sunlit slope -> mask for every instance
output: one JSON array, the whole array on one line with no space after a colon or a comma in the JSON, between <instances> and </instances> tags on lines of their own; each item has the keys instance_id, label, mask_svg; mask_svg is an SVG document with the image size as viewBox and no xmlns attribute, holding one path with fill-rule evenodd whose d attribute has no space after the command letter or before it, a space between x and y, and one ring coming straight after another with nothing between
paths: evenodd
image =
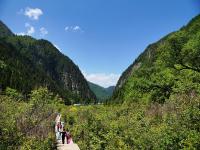
<instances>
[{"instance_id":1,"label":"sunlit slope","mask_svg":"<svg viewBox=\"0 0 200 150\"><path fill-rule=\"evenodd\" d=\"M190 92L199 93L200 91L199 82L200 84L200 16L197 16L189 22L189 24L183 27L178 31L171 33L160 40L148 46L145 50L128 68L122 75L119 80L115 91L111 100L115 102L134 101L155 101L161 103L165 102L172 95L176 93L183 92Z\"/></svg>"}]
</instances>

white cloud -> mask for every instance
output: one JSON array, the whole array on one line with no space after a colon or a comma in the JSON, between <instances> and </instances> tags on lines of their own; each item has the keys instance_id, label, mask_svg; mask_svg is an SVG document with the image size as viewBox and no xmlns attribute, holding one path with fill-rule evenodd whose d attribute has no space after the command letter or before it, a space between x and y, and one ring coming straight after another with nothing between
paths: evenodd
<instances>
[{"instance_id":1,"label":"white cloud","mask_svg":"<svg viewBox=\"0 0 200 150\"><path fill-rule=\"evenodd\" d=\"M26 33L27 35L31 35L35 33L35 28L31 25L29 23L25 23L25 27L27 28L27 32Z\"/></svg>"},{"instance_id":2,"label":"white cloud","mask_svg":"<svg viewBox=\"0 0 200 150\"><path fill-rule=\"evenodd\" d=\"M74 26L73 29L75 31L81 30L82 29L78 26Z\"/></svg>"},{"instance_id":3,"label":"white cloud","mask_svg":"<svg viewBox=\"0 0 200 150\"><path fill-rule=\"evenodd\" d=\"M16 34L19 35L23 35L21 36L27 35L31 35L35 33L35 28L31 25L29 23L25 23L25 26L27 31L25 32L21 32Z\"/></svg>"},{"instance_id":4,"label":"white cloud","mask_svg":"<svg viewBox=\"0 0 200 150\"><path fill-rule=\"evenodd\" d=\"M66 31L77 32L83 32L83 31L80 26L76 25L77 26L66 26L64 30Z\"/></svg>"},{"instance_id":5,"label":"white cloud","mask_svg":"<svg viewBox=\"0 0 200 150\"><path fill-rule=\"evenodd\" d=\"M46 28L42 27L40 29L40 35L42 36L46 36L44 35L48 34L48 32Z\"/></svg>"},{"instance_id":6,"label":"white cloud","mask_svg":"<svg viewBox=\"0 0 200 150\"><path fill-rule=\"evenodd\" d=\"M39 18L43 13L41 9L37 8L33 8L27 7L24 12L24 15L30 18L31 19L36 20L40 19ZM18 12L21 13L22 13L23 9L22 9Z\"/></svg>"},{"instance_id":7,"label":"white cloud","mask_svg":"<svg viewBox=\"0 0 200 150\"><path fill-rule=\"evenodd\" d=\"M90 74L83 72L83 74L87 80L94 83L104 87L108 87L111 86L116 85L117 82L120 76L119 74L109 73L111 74L99 73L92 73Z\"/></svg>"},{"instance_id":8,"label":"white cloud","mask_svg":"<svg viewBox=\"0 0 200 150\"><path fill-rule=\"evenodd\" d=\"M71 28L67 26L66 26L65 29L65 31L67 31Z\"/></svg>"}]
</instances>

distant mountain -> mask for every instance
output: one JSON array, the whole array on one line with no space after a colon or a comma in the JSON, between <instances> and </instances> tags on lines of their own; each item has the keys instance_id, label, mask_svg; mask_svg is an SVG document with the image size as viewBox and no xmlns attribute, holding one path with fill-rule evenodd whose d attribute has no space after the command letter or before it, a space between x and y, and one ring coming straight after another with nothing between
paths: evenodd
<instances>
[{"instance_id":1,"label":"distant mountain","mask_svg":"<svg viewBox=\"0 0 200 150\"><path fill-rule=\"evenodd\" d=\"M47 88L55 94L60 95L64 100L66 104L77 103L87 103L94 102L96 98L94 94L90 89L87 82L79 69L77 65L75 65L71 59L64 55L52 44L49 41L41 39L42 40L37 40L29 36L17 36L13 34L10 30L4 23L0 22L0 85L4 90L6 87L10 87L16 89L21 92L25 95L29 94L31 90L40 86L49 87Z\"/></svg>"},{"instance_id":2,"label":"distant mountain","mask_svg":"<svg viewBox=\"0 0 200 150\"><path fill-rule=\"evenodd\" d=\"M101 86L88 81L89 86L91 90L95 93L96 96L99 101L103 101L112 96L113 91L114 91L115 86L111 86L107 88L105 88Z\"/></svg>"},{"instance_id":3,"label":"distant mountain","mask_svg":"<svg viewBox=\"0 0 200 150\"><path fill-rule=\"evenodd\" d=\"M115 86L110 86L106 88L104 88L106 91L110 96L112 95L115 88Z\"/></svg>"},{"instance_id":4,"label":"distant mountain","mask_svg":"<svg viewBox=\"0 0 200 150\"><path fill-rule=\"evenodd\" d=\"M130 101L152 101L162 103L169 99L172 95L184 93L188 93L190 95L194 95L200 92L200 54L200 15L190 21L189 24L183 27L178 31L169 34L157 42L149 45L145 50L124 72L120 78L113 94L112 101L119 103L119 102Z\"/></svg>"}]
</instances>

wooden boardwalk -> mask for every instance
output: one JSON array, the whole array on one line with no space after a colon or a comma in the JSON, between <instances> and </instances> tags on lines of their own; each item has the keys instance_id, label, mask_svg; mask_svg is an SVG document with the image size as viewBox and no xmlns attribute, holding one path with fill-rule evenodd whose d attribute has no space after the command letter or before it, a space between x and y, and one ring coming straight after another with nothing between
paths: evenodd
<instances>
[{"instance_id":1,"label":"wooden boardwalk","mask_svg":"<svg viewBox=\"0 0 200 150\"><path fill-rule=\"evenodd\" d=\"M61 139L57 139L57 134L59 134L57 130L57 125L60 121L61 117L61 115L57 115L56 119L55 120L55 131L57 143L57 150L80 150L77 144L73 143L69 144L63 144L62 143ZM65 138L65 143L66 143L66 139Z\"/></svg>"},{"instance_id":2,"label":"wooden boardwalk","mask_svg":"<svg viewBox=\"0 0 200 150\"><path fill-rule=\"evenodd\" d=\"M78 146L79 145L72 143L74 144L62 144L61 141L58 140L57 143L57 150L80 150Z\"/></svg>"}]
</instances>

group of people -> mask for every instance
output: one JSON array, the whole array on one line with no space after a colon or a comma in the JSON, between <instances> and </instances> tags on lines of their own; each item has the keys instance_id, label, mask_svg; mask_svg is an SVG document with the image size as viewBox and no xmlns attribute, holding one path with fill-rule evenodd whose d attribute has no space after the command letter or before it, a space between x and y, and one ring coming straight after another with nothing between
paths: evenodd
<instances>
[{"instance_id":1,"label":"group of people","mask_svg":"<svg viewBox=\"0 0 200 150\"><path fill-rule=\"evenodd\" d=\"M72 144L73 142L72 137L68 129L65 130L64 125L62 122L57 122L56 129L56 134L57 140L60 140L62 137L62 143L65 144L65 143L68 144Z\"/></svg>"}]
</instances>

